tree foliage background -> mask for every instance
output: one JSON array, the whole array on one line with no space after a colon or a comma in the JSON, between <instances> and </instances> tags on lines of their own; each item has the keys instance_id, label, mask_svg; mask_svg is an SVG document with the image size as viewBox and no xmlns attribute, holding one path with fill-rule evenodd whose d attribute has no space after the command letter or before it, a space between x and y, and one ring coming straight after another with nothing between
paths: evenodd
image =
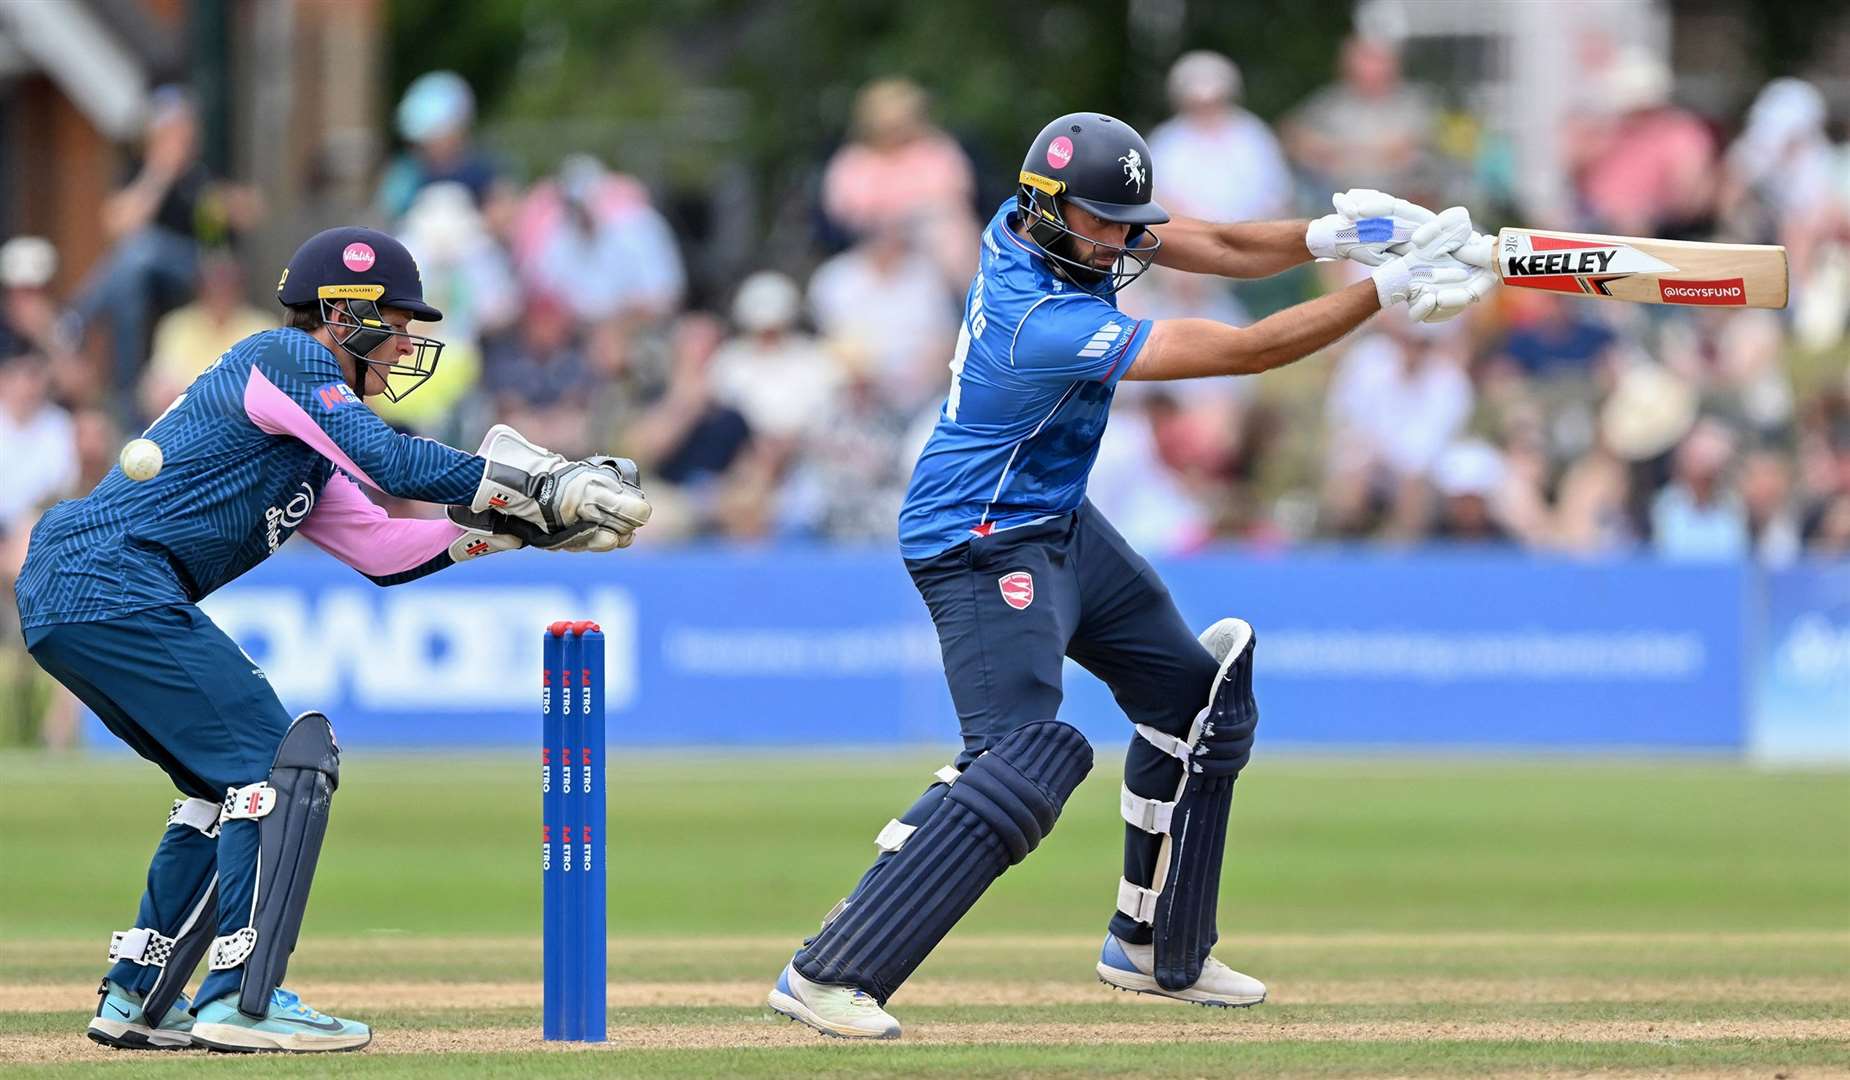
<instances>
[{"instance_id":1,"label":"tree foliage background","mask_svg":"<svg viewBox=\"0 0 1850 1080\"><path fill-rule=\"evenodd\" d=\"M751 246L777 247L778 223L810 213L820 166L846 133L854 91L875 76L908 75L933 94L936 118L973 153L988 202L1008 191L1018 157L1034 132L1050 117L1084 107L1108 111L1146 129L1167 113L1163 84L1168 65L1188 48L1213 48L1235 58L1245 75L1245 106L1271 121L1335 77L1338 47L1352 27L1353 0L925 0L896 3L831 0L391 0L388 19L390 78L382 116L417 74L440 67L460 71L476 89L485 139L526 179L551 171L564 153L585 149L654 186L687 239L707 243L715 221L732 213L734 232L752 232ZM1725 10L1749 30L1745 50L1769 75L1793 73L1808 60L1807 19L1842 0L1791 0L1777 5L1735 0L1673 0L1671 14ZM1412 75L1422 75L1418 52L1408 55ZM754 257L735 243L732 261Z\"/></svg>"},{"instance_id":2,"label":"tree foliage background","mask_svg":"<svg viewBox=\"0 0 1850 1080\"><path fill-rule=\"evenodd\" d=\"M1028 139L1047 119L1066 111L1093 107L1148 126L1165 115L1163 81L1169 62L1187 48L1212 47L1233 56L1246 72L1248 107L1273 117L1331 78L1336 47L1350 26L1347 0L1302 0L1291 4L1147 2L996 3L991 0L882 4L812 0L620 0L590 4L581 0L395 0L390 9L391 100L419 73L441 66L458 70L475 86L489 139L530 176L547 171L570 149L589 149L671 194L708 191L722 166L743 167L746 185L768 215L813 187L815 170L845 135L855 89L876 76L907 75L932 92L936 117L971 150L986 178L1008 180Z\"/></svg>"}]
</instances>

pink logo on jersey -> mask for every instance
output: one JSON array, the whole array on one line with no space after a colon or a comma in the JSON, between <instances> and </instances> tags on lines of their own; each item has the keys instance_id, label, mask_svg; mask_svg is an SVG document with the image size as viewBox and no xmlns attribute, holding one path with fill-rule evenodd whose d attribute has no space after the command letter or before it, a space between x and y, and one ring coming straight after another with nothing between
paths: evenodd
<instances>
[{"instance_id":1,"label":"pink logo on jersey","mask_svg":"<svg viewBox=\"0 0 1850 1080\"><path fill-rule=\"evenodd\" d=\"M1017 571L1005 575L998 579L998 584L1003 600L1011 607L1017 610L1022 610L1030 606L1034 598L1034 587L1031 574L1024 571Z\"/></svg>"},{"instance_id":2,"label":"pink logo on jersey","mask_svg":"<svg viewBox=\"0 0 1850 1080\"><path fill-rule=\"evenodd\" d=\"M1046 159L1050 167L1057 169L1063 168L1070 163L1073 155L1073 145L1070 139L1065 136L1059 136L1050 143L1046 153Z\"/></svg>"},{"instance_id":3,"label":"pink logo on jersey","mask_svg":"<svg viewBox=\"0 0 1850 1080\"><path fill-rule=\"evenodd\" d=\"M347 269L357 272L363 272L372 268L376 260L374 249L370 245L363 242L355 242L346 246L342 253L342 262Z\"/></svg>"}]
</instances>

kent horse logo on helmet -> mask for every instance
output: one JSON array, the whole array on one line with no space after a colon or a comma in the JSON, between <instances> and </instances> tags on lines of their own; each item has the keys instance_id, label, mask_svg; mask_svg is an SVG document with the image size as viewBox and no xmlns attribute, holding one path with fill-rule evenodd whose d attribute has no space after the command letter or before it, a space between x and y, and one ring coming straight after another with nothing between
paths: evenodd
<instances>
[{"instance_id":1,"label":"kent horse logo on helmet","mask_svg":"<svg viewBox=\"0 0 1850 1080\"><path fill-rule=\"evenodd\" d=\"M1026 155L1018 178L1017 205L1018 223L1056 274L1088 292L1113 293L1148 270L1161 242L1148 228L1169 221L1167 213L1151 199L1153 173L1147 144L1133 128L1112 117L1095 113L1073 113L1054 120L1039 133ZM1065 211L1070 205L1102 221L1130 226L1123 244L1094 240L1071 229ZM1109 269L1097 265L1101 254L1115 258Z\"/></svg>"},{"instance_id":2,"label":"kent horse logo on helmet","mask_svg":"<svg viewBox=\"0 0 1850 1080\"><path fill-rule=\"evenodd\" d=\"M1126 154L1118 159L1122 166L1127 179L1126 184L1133 185L1140 193L1146 181L1146 176L1142 158L1137 148L1130 148Z\"/></svg>"}]
</instances>

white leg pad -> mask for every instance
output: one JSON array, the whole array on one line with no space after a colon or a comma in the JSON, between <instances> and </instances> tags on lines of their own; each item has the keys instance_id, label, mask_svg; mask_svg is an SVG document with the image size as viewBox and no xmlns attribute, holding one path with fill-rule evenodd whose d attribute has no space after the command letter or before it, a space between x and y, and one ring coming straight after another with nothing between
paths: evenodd
<instances>
[{"instance_id":1,"label":"white leg pad","mask_svg":"<svg viewBox=\"0 0 1850 1080\"><path fill-rule=\"evenodd\" d=\"M144 966L163 967L170 957L175 943L175 938L166 937L151 929L145 928L135 928L130 930L112 933L108 956L109 961L125 961Z\"/></svg>"},{"instance_id":2,"label":"white leg pad","mask_svg":"<svg viewBox=\"0 0 1850 1080\"><path fill-rule=\"evenodd\" d=\"M191 827L210 838L215 838L218 834L222 808L222 803L196 798L175 800L167 820L169 825L177 823Z\"/></svg>"}]
</instances>

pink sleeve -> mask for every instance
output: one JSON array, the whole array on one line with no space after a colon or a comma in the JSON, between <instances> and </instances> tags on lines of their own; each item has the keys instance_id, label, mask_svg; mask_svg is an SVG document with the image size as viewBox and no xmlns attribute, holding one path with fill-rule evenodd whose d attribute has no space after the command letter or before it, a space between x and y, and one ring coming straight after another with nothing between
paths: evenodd
<instances>
[{"instance_id":1,"label":"pink sleeve","mask_svg":"<svg viewBox=\"0 0 1850 1080\"><path fill-rule=\"evenodd\" d=\"M254 425L267 434L290 436L298 439L344 470L376 489L384 490L353 462L351 458L320 425L316 423L298 403L274 384L259 368L253 365L245 388L244 405L247 415Z\"/></svg>"},{"instance_id":2,"label":"pink sleeve","mask_svg":"<svg viewBox=\"0 0 1850 1080\"><path fill-rule=\"evenodd\" d=\"M313 543L369 577L385 577L416 568L446 551L465 530L444 519L402 519L390 517L383 508L372 502L352 479L336 472L324 486L313 509L298 531Z\"/></svg>"}]
</instances>

